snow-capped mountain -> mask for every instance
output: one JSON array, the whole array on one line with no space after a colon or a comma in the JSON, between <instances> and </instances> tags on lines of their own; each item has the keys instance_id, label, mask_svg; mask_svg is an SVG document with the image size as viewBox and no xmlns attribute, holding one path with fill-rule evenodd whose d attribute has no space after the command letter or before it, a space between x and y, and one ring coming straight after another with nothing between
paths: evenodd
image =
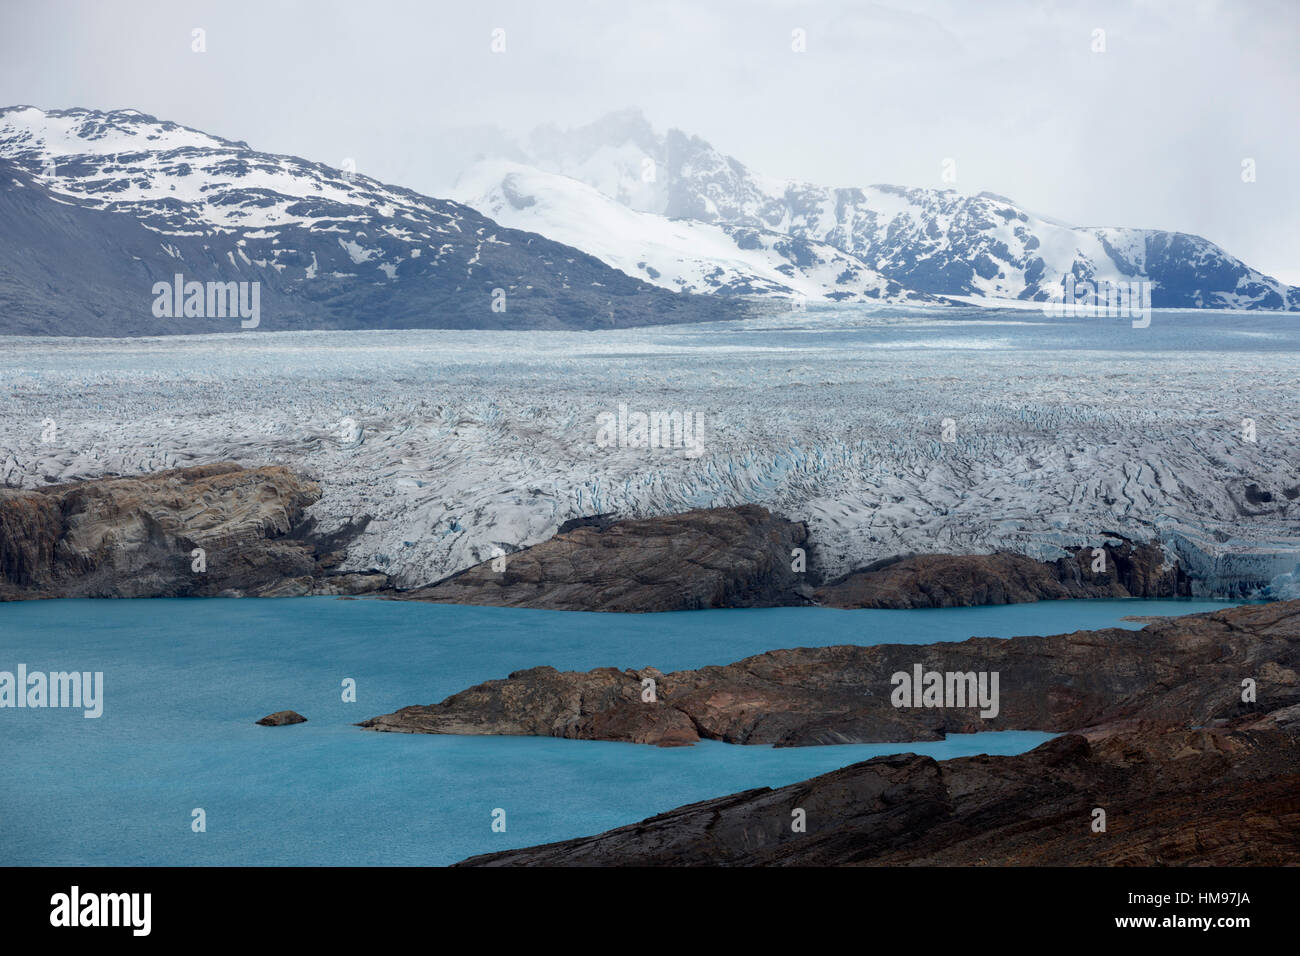
<instances>
[{"instance_id":1,"label":"snow-capped mountain","mask_svg":"<svg viewBox=\"0 0 1300 956\"><path fill-rule=\"evenodd\" d=\"M600 190L575 179L504 160L488 160L473 166L460 180L452 196L504 226L540 234L565 244L592 252L605 263L625 273L677 292L775 296L816 300L886 302L936 301L933 296L911 291L827 243L752 226L678 219L636 209L633 202L643 198L609 181L626 199L623 203Z\"/></svg>"},{"instance_id":2,"label":"snow-capped mountain","mask_svg":"<svg viewBox=\"0 0 1300 956\"><path fill-rule=\"evenodd\" d=\"M109 335L228 330L240 325L224 317L188 316L165 295L161 312L155 286L181 275L185 283L258 283L261 328L467 327L474 328L592 328L731 317L744 313L743 305L700 297L674 296L547 238L504 228L470 208L295 157L269 154L132 110L108 112L17 107L0 110L0 326L0 332Z\"/></svg>"},{"instance_id":3,"label":"snow-capped mountain","mask_svg":"<svg viewBox=\"0 0 1300 956\"><path fill-rule=\"evenodd\" d=\"M1152 306L1300 310L1300 290L1258 272L1203 238L1182 233L1144 229L1069 226L1022 209L1010 200L987 192L970 197L951 190L873 186L843 189L764 177L699 138L674 129L659 135L637 111L622 111L568 132L542 127L510 151L537 168L579 180L634 210L730 228L742 227L830 246L907 289L938 295L1042 301L1059 292L1066 275L1078 281L1143 280L1152 283ZM595 241L581 247L609 263L607 247Z\"/></svg>"}]
</instances>

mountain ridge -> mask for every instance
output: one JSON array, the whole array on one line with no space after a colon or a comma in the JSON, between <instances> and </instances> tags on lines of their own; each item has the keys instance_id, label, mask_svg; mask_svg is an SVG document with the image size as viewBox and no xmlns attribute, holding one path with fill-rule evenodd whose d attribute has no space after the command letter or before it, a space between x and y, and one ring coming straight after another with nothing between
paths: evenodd
<instances>
[{"instance_id":1,"label":"mountain ridge","mask_svg":"<svg viewBox=\"0 0 1300 956\"><path fill-rule=\"evenodd\" d=\"M1150 282L1153 307L1300 310L1300 290L1254 269L1203 237L1172 230L1069 225L1056 218L1030 212L1004 196L985 190L971 196L954 190L889 185L834 187L763 176L699 137L674 128L658 135L637 111L623 110L563 134L554 127L542 127L511 150L513 160L577 180L638 211L733 228L754 228L832 247L913 294L1043 302L1059 294L1067 276L1077 282ZM612 261L606 249L587 247L604 261Z\"/></svg>"},{"instance_id":2,"label":"mountain ridge","mask_svg":"<svg viewBox=\"0 0 1300 956\"><path fill-rule=\"evenodd\" d=\"M198 283L256 282L260 291L262 329L428 328L589 329L744 317L746 303L672 294L610 268L583 251L501 226L468 207L292 156L265 153L136 111L50 110L14 106L0 111L0 245L11 252L0 266L0 333L125 336L239 329L223 317L155 315L155 286L181 276Z\"/></svg>"},{"instance_id":3,"label":"mountain ridge","mask_svg":"<svg viewBox=\"0 0 1300 956\"><path fill-rule=\"evenodd\" d=\"M1300 290L1265 276L1201 237L1171 231L1069 226L1029 212L997 194L885 185L831 188L761 176L700 138L674 129L659 135L638 111L623 111L574 132L543 126L507 160L484 159L452 198L438 198L298 157L270 153L133 109L110 110L0 108L0 246L10 252L0 266L0 334L139 335L263 329L459 328L466 329L593 329L745 318L771 309L762 299L893 304L1048 302L1067 283L1146 283L1152 308L1300 310ZM221 306L220 291L232 283L256 287L258 315L241 322ZM175 310L159 291L176 283Z\"/></svg>"}]
</instances>

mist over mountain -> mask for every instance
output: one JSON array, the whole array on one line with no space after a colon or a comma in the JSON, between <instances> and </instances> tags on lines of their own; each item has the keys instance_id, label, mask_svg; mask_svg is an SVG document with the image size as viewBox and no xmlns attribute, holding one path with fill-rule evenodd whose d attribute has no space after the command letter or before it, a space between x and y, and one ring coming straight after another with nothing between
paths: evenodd
<instances>
[{"instance_id":1,"label":"mist over mountain","mask_svg":"<svg viewBox=\"0 0 1300 956\"><path fill-rule=\"evenodd\" d=\"M507 161L482 161L459 182L454 197L503 225L537 233L595 254L608 265L672 291L737 296L762 296L803 301L819 299L838 302L935 303L942 301L932 295L908 289L867 265L864 261L828 243L752 225L668 217L619 202L598 188L562 175Z\"/></svg>"},{"instance_id":2,"label":"mist over mountain","mask_svg":"<svg viewBox=\"0 0 1300 956\"><path fill-rule=\"evenodd\" d=\"M517 164L491 189L482 163L465 173L456 194L490 216L504 208L498 197L512 193L515 208L532 207L528 228L559 238L558 213L546 214L547 205L583 205L581 190L560 201L556 179L529 195L519 164L577 181L638 212L739 230L755 230L833 249L852 259L859 274L869 272L916 294L1041 302L1059 293L1064 281L1150 281L1153 307L1300 310L1300 290L1259 272L1203 237L1163 230L1069 225L1029 211L1007 198L986 192L971 196L948 189L905 188L888 185L837 187L766 177L695 136L673 129L659 134L637 110L623 110L568 131L545 125L499 151ZM625 268L618 235L605 244L594 240L582 247L607 263ZM830 299L855 298L856 275L850 274L823 295ZM654 270L671 275L672 267L646 256Z\"/></svg>"}]
</instances>

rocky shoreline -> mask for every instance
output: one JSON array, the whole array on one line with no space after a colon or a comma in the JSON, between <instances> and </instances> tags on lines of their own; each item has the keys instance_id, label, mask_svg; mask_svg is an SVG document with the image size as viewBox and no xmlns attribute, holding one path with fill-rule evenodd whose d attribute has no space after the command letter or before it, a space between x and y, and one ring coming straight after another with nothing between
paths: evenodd
<instances>
[{"instance_id":1,"label":"rocky shoreline","mask_svg":"<svg viewBox=\"0 0 1300 956\"><path fill-rule=\"evenodd\" d=\"M431 586L392 595L406 599L446 603L588 611L647 612L729 607L769 607L812 604L815 596L807 574L795 571L793 554L808 552L807 526L775 515L757 505L699 510L655 518L616 520L606 516L567 522L546 542L478 564Z\"/></svg>"},{"instance_id":2,"label":"rocky shoreline","mask_svg":"<svg viewBox=\"0 0 1300 956\"><path fill-rule=\"evenodd\" d=\"M984 755L940 761L907 752L881 757L775 790L766 787L697 803L591 837L473 857L462 866L525 866L986 865L1009 866L1298 865L1300 856L1300 600L1175 618L1136 632L1106 631L948 645L962 666L1006 666L1036 641L1041 660L1071 662L1089 658L1104 672L1089 683L1088 669L1058 668L1054 679L1016 691L1028 672L1011 663L1002 708L1007 725L1072 730L1021 756ZM768 680L798 673L776 663L791 654L818 661L817 676L825 700L836 699L830 688L847 674L840 661L851 648L760 655L741 664L687 673L713 676L705 697L721 709L695 728L751 727L755 733L731 742L760 743L770 699L744 698L728 682L745 673ZM940 645L910 648L860 648L889 668L909 651L940 654ZM812 714L802 714L803 743L837 743ZM956 722L921 723L921 730L971 730L958 715ZM404 720L429 721L432 714L397 712ZM459 695L446 702L454 712L472 699ZM1127 649L1119 638L1124 632L1135 638ZM502 699L519 700L517 689Z\"/></svg>"},{"instance_id":3,"label":"rocky shoreline","mask_svg":"<svg viewBox=\"0 0 1300 956\"><path fill-rule=\"evenodd\" d=\"M797 648L771 651L727 665L664 673L654 668L561 672L543 665L478 685L436 704L411 706L361 722L369 730L412 733L537 735L680 746L707 740L781 746L934 740L951 733L1017 729L1063 734L1025 755L942 760L903 753L862 763L778 790L761 789L705 801L592 837L472 858L463 865L979 865L1300 864L1300 600L1152 620L1140 632L1115 628L1044 637L976 638L954 643ZM322 494L317 484L282 468L221 463L130 478L113 477L34 490L0 489L0 600L61 597L364 595L448 603L616 612L811 605L839 608L947 607L1082 597L1168 597L1189 594L1187 574L1158 547L1103 533L1097 545L1049 562L1018 555L903 555L824 581L807 527L752 504L637 520L600 516L568 522L543 543L478 565L424 588L397 592L383 573L340 573L348 545L365 526L365 517L325 535L306 511ZM973 697L924 701L918 687L933 673ZM898 675L914 675L919 694L897 705ZM282 711L258 722L274 726L302 720ZM1096 812L1106 813L1107 829L1095 829ZM791 828L797 810L807 827Z\"/></svg>"},{"instance_id":4,"label":"rocky shoreline","mask_svg":"<svg viewBox=\"0 0 1300 956\"><path fill-rule=\"evenodd\" d=\"M1253 680L1255 696L1276 708L1300 703L1300 601L1246 606L1156 622L1138 631L1115 628L1045 637L981 638L924 645L887 644L774 650L727 665L664 673L654 668L565 672L540 666L472 687L434 705L409 707L361 722L368 730L415 733L532 735L679 746L706 739L731 743L785 746L938 740L948 734L996 730L1075 731L1121 720L1141 720L1189 726L1215 726L1258 712L1258 706L1241 701L1243 679ZM962 706L896 706L895 674L911 675L921 673L997 675L996 707L982 707L964 685Z\"/></svg>"},{"instance_id":5,"label":"rocky shoreline","mask_svg":"<svg viewBox=\"0 0 1300 956\"><path fill-rule=\"evenodd\" d=\"M1244 718L1228 728L1188 729L1141 724L1061 736L1019 756L973 756L942 761L907 753L881 757L778 789L761 788L689 805L599 835L469 858L457 866L1275 866L1300 864L1300 714L1295 708ZM791 820L801 810L805 829L796 832Z\"/></svg>"}]
</instances>

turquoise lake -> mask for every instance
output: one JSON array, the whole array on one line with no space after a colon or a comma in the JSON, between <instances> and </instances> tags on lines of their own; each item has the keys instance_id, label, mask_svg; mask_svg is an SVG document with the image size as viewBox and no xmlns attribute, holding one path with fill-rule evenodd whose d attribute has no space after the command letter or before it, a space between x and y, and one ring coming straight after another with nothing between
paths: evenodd
<instances>
[{"instance_id":1,"label":"turquoise lake","mask_svg":"<svg viewBox=\"0 0 1300 956\"><path fill-rule=\"evenodd\" d=\"M429 704L478 682L544 663L563 669L655 666L665 671L726 663L774 648L844 644L909 643L1055 633L1111 626L1142 627L1122 616L1193 613L1231 605L1207 601L1067 601L993 607L897 611L797 608L624 615L445 606L402 602L308 598L16 602L0 605L0 670L104 672L104 715L87 720L80 710L0 709L0 865L443 865L479 853L570 838L624 825L680 805L755 787L784 785L881 754L911 751L943 758L979 753L1018 753L1036 746L1051 735L1016 731L952 737L943 742L774 749L705 742L689 749L531 738L375 734L353 727L354 722L412 704ZM281 709L298 710L309 723L281 728L256 727L254 720ZM493 833L490 818L495 808L506 809L507 832ZM356 680L358 702L342 702L343 679ZM192 809L205 810L207 832L191 832Z\"/></svg>"}]
</instances>

